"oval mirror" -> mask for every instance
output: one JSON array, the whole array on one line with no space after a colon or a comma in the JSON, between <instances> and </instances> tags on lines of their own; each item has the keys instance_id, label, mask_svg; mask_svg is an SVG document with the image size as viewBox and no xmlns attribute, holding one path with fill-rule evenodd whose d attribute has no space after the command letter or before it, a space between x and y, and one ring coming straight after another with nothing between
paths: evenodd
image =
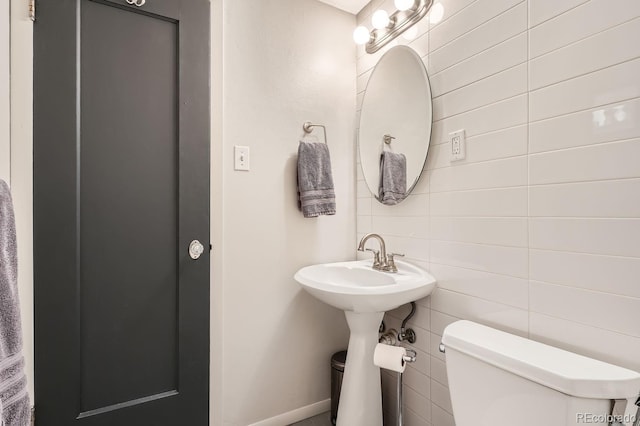
<instances>
[{"instance_id":1,"label":"oval mirror","mask_svg":"<svg viewBox=\"0 0 640 426\"><path fill-rule=\"evenodd\" d=\"M431 89L424 63L415 51L405 46L396 46L384 54L376 65L367 85L362 106L358 136L358 141L361 163L365 181L372 194L383 204L393 205L403 201L416 185L426 162L430 142L432 123L432 112Z\"/></svg>"}]
</instances>

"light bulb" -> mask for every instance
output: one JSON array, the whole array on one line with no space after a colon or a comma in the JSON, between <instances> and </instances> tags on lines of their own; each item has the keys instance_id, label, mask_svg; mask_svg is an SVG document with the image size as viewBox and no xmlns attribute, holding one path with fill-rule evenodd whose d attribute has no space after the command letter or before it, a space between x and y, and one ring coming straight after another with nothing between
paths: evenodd
<instances>
[{"instance_id":1,"label":"light bulb","mask_svg":"<svg viewBox=\"0 0 640 426\"><path fill-rule=\"evenodd\" d=\"M442 4L440 3L435 3L432 7L429 13L429 19L431 24L435 24L439 23L442 19L444 14L444 8Z\"/></svg>"},{"instance_id":2,"label":"light bulb","mask_svg":"<svg viewBox=\"0 0 640 426\"><path fill-rule=\"evenodd\" d=\"M361 45L367 43L370 39L370 35L369 31L366 27L362 26L358 26L354 31L353 34L353 38L356 44Z\"/></svg>"},{"instance_id":3,"label":"light bulb","mask_svg":"<svg viewBox=\"0 0 640 426\"><path fill-rule=\"evenodd\" d=\"M411 9L414 5L415 4L415 0L394 0L394 4L397 9L401 11L405 11Z\"/></svg>"},{"instance_id":4,"label":"light bulb","mask_svg":"<svg viewBox=\"0 0 640 426\"><path fill-rule=\"evenodd\" d=\"M412 26L404 32L402 34L404 39L409 41L413 40L417 37L418 33L418 29L416 26Z\"/></svg>"},{"instance_id":5,"label":"light bulb","mask_svg":"<svg viewBox=\"0 0 640 426\"><path fill-rule=\"evenodd\" d=\"M384 10L380 9L375 12L372 16L372 23L373 27L380 30L385 28L389 25L389 21L390 22L388 13Z\"/></svg>"}]
</instances>

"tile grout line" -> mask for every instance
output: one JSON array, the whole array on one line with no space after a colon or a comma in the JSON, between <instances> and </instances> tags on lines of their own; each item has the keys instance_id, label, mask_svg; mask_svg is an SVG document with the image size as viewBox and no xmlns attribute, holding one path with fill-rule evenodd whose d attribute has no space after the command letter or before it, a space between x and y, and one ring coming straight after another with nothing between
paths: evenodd
<instances>
[{"instance_id":1,"label":"tile grout line","mask_svg":"<svg viewBox=\"0 0 640 426\"><path fill-rule=\"evenodd\" d=\"M590 288L582 287L566 284L559 283L555 283L538 279L540 280L529 280L539 284L554 287L559 287L565 289L569 289L574 290L577 292L581 292L600 295L603 296L612 296L617 298L626 299L637 301L640 301L640 296L633 296L625 294L613 293L609 291L598 290ZM634 337L640 338L640 335Z\"/></svg>"},{"instance_id":2,"label":"tile grout line","mask_svg":"<svg viewBox=\"0 0 640 426\"><path fill-rule=\"evenodd\" d=\"M611 26L600 30L594 33L590 33L586 36L582 38L572 41L567 44L557 47L533 57L530 57L530 60L536 60L543 57L551 54L556 53L562 49L569 48L584 41L620 27L630 23L636 20L640 19L640 17L634 17L620 22Z\"/></svg>"},{"instance_id":3,"label":"tile grout line","mask_svg":"<svg viewBox=\"0 0 640 426\"><path fill-rule=\"evenodd\" d=\"M511 41L512 41L518 37L522 36L526 31L526 30L513 35L506 39L501 41L494 45L492 45L461 60L434 73L433 72L433 76L436 76L464 63L465 62L475 58L487 52Z\"/></svg>"},{"instance_id":4,"label":"tile grout line","mask_svg":"<svg viewBox=\"0 0 640 426\"><path fill-rule=\"evenodd\" d=\"M634 57L625 59L618 62L613 63L593 69L579 73L579 74L561 78L560 80L549 82L539 86L534 89L529 89L533 92L537 92L542 90L551 88L558 85L589 76L589 75L599 73L605 71L640 60L640 56L636 56ZM548 118L552 118L557 115L554 115L550 117L544 117L538 120L542 120Z\"/></svg>"},{"instance_id":5,"label":"tile grout line","mask_svg":"<svg viewBox=\"0 0 640 426\"><path fill-rule=\"evenodd\" d=\"M532 313L552 319L563 321L585 327L593 328L594 329L628 338L636 339L640 340L640 336L634 336L634 335L613 330L578 321L574 319L566 318L544 312L533 311Z\"/></svg>"},{"instance_id":6,"label":"tile grout line","mask_svg":"<svg viewBox=\"0 0 640 426\"><path fill-rule=\"evenodd\" d=\"M468 30L465 33L453 38L440 46L438 48L434 49L432 53L436 52L446 47L457 40L471 33L479 28L489 24L490 22L495 20L500 17L516 8L525 2L527 0L522 0L517 3L485 21L474 27Z\"/></svg>"},{"instance_id":7,"label":"tile grout line","mask_svg":"<svg viewBox=\"0 0 640 426\"><path fill-rule=\"evenodd\" d=\"M526 95L526 92L521 92L523 93L516 94L502 99L496 100L486 104L471 108L471 109L455 113L438 119L433 121L434 124L442 122L449 119L480 110L498 104L513 100L516 98L521 97Z\"/></svg>"},{"instance_id":8,"label":"tile grout line","mask_svg":"<svg viewBox=\"0 0 640 426\"><path fill-rule=\"evenodd\" d=\"M565 112L548 117L538 119L530 121L532 124L536 124L548 121L551 121L558 118L562 118L587 112L599 109L611 107L618 105L622 103L627 103L640 101L640 96L632 96L634 97L620 99L616 101L603 104L596 105L585 108L576 109L569 112Z\"/></svg>"},{"instance_id":9,"label":"tile grout line","mask_svg":"<svg viewBox=\"0 0 640 426\"><path fill-rule=\"evenodd\" d=\"M531 1L527 0L527 6L526 10L527 18L526 22L527 28L527 67L526 71L527 75L527 100L526 104L527 112L527 129L526 133L527 143L527 228L527 337L531 337L531 259L531 221L530 217L531 213L531 180L530 131L531 116L530 105L530 82L531 78L530 74L531 48L530 9L531 5Z\"/></svg>"},{"instance_id":10,"label":"tile grout line","mask_svg":"<svg viewBox=\"0 0 640 426\"><path fill-rule=\"evenodd\" d=\"M535 28L545 23L555 19L577 8L592 0L583 0L581 3L574 6L558 14L556 14L539 22L531 27L531 29ZM528 24L529 26L529 21Z\"/></svg>"},{"instance_id":11,"label":"tile grout line","mask_svg":"<svg viewBox=\"0 0 640 426\"><path fill-rule=\"evenodd\" d=\"M466 83L460 86L443 92L437 95L432 97L432 99L438 99L444 96L449 95L456 92L460 90L467 89L475 84L485 82L489 79L493 77L497 77L501 74L506 73L524 64L529 64L527 59L512 65L507 66L506 68L502 68L498 71L488 74L468 83ZM501 101L500 100L489 103L488 105ZM442 118L437 121L441 121L447 118ZM512 98L514 96L510 96L508 99Z\"/></svg>"},{"instance_id":12,"label":"tile grout line","mask_svg":"<svg viewBox=\"0 0 640 426\"><path fill-rule=\"evenodd\" d=\"M427 266L431 271L432 249L432 236L431 217L432 219L431 211L432 207L431 198L431 173L427 172L424 177L428 179L427 186L427 209L426 213L427 219L426 225L427 229ZM427 31L427 50L426 63L427 69L430 69L431 49L431 40L432 32L431 23L428 24ZM429 328L431 329L432 325L431 320L431 303L429 303L427 314L429 318ZM429 380L429 397L427 398L429 404L433 404L431 397L432 393L431 384L431 380ZM431 135L433 135L433 98L431 99L432 113ZM429 417L428 422L433 423L433 417L432 410L429 410ZM431 365L429 365L430 373L431 378ZM427 165L427 161L425 161L424 169ZM431 299L431 294L429 297L429 302Z\"/></svg>"}]
</instances>

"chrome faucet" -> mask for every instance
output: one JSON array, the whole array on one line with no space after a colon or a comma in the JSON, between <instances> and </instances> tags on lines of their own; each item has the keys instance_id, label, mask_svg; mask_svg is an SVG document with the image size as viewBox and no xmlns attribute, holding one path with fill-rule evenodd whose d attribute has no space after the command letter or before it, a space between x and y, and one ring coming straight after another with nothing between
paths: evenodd
<instances>
[{"instance_id":1,"label":"chrome faucet","mask_svg":"<svg viewBox=\"0 0 640 426\"><path fill-rule=\"evenodd\" d=\"M385 272L397 272L397 268L395 264L394 256L405 256L402 254L394 253L386 254L386 246L383 238L379 234L369 233L362 237L358 246L358 251L371 251L374 255L372 267L373 269ZM381 250L365 249L365 244L371 237L377 240Z\"/></svg>"}]
</instances>

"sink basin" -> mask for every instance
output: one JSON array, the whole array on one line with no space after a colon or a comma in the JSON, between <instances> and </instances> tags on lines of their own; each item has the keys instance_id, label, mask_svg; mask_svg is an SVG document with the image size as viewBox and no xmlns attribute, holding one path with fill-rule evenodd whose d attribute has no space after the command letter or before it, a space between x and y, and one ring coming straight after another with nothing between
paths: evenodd
<instances>
[{"instance_id":1,"label":"sink basin","mask_svg":"<svg viewBox=\"0 0 640 426\"><path fill-rule=\"evenodd\" d=\"M304 289L318 299L332 306L344 310L350 332L349 344L345 366L336 425L341 426L383 426L380 370L373 362L373 355L378 339L378 330L385 311L393 309L410 302L428 296L432 291L436 282L435 278L425 271L406 262L396 261L398 273L390 273L372 270L372 260L364 260L313 265L302 268L294 276Z\"/></svg>"},{"instance_id":2,"label":"sink basin","mask_svg":"<svg viewBox=\"0 0 640 426\"><path fill-rule=\"evenodd\" d=\"M356 261L321 264L304 267L297 272L294 277L303 287L307 291L320 300L330 305L345 311L362 312L383 312L394 309L404 304L420 299L429 295L435 285L436 279L425 271L406 262L396 261L398 273L390 273L373 270L371 266L371 260Z\"/></svg>"}]
</instances>

